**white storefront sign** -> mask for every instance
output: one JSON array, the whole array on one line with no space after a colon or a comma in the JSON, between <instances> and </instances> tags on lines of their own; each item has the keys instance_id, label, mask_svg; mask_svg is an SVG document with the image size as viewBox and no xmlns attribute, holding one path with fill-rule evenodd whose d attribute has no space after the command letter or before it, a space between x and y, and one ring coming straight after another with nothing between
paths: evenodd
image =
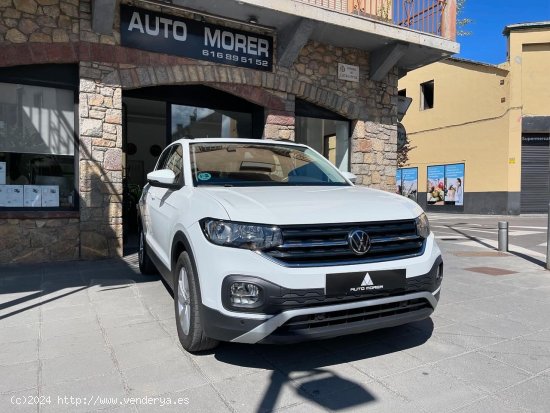
<instances>
[{"instance_id":1,"label":"white storefront sign","mask_svg":"<svg viewBox=\"0 0 550 413\"><path fill-rule=\"evenodd\" d=\"M338 65L338 79L343 80L355 82L359 82L359 66L351 65L340 63Z\"/></svg>"}]
</instances>

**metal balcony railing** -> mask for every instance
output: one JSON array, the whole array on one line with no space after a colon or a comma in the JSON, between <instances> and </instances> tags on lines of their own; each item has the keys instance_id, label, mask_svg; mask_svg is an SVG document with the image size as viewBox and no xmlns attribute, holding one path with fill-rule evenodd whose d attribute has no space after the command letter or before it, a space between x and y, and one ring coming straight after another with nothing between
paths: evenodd
<instances>
[{"instance_id":1,"label":"metal balcony railing","mask_svg":"<svg viewBox=\"0 0 550 413\"><path fill-rule=\"evenodd\" d=\"M308 4L332 10L386 21L396 25L454 40L456 39L456 0L295 0Z\"/></svg>"}]
</instances>

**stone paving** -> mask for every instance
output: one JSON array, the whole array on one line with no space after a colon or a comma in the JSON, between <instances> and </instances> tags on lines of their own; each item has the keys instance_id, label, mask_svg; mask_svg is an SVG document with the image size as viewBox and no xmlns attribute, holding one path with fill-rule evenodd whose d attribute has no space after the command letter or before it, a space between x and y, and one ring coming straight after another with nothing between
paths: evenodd
<instances>
[{"instance_id":1,"label":"stone paving","mask_svg":"<svg viewBox=\"0 0 550 413\"><path fill-rule=\"evenodd\" d=\"M466 248L442 242L445 255L445 278L441 302L431 319L400 327L324 341L285 346L223 344L213 352L191 356L180 347L176 334L172 298L158 277L145 277L138 274L135 259L24 266L0 267L0 412L99 411L117 412L178 411L209 412L316 412L323 411L354 412L549 412L550 405L550 272L518 256L479 256L479 249L469 257ZM503 276L492 276L466 270L473 267L489 267L518 272Z\"/></svg>"}]
</instances>

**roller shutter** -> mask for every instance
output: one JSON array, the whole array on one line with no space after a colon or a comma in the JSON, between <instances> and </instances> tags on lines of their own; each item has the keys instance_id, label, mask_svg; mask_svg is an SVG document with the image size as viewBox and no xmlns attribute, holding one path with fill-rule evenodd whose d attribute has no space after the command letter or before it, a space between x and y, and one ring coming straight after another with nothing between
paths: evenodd
<instances>
[{"instance_id":1,"label":"roller shutter","mask_svg":"<svg viewBox=\"0 0 550 413\"><path fill-rule=\"evenodd\" d=\"M544 213L548 212L548 205L550 201L550 145L550 134L524 134L522 137L522 168L521 191L521 213Z\"/></svg>"}]
</instances>

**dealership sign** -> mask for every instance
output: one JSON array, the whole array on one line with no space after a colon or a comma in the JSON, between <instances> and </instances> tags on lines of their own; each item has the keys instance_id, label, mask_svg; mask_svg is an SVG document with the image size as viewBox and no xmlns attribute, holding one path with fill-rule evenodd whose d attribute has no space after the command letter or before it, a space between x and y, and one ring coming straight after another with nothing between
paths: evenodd
<instances>
[{"instance_id":1,"label":"dealership sign","mask_svg":"<svg viewBox=\"0 0 550 413\"><path fill-rule=\"evenodd\" d=\"M273 64L273 37L252 33L194 20L154 12L125 5L121 5L121 44L127 47L197 59L267 71L271 71Z\"/></svg>"}]
</instances>

